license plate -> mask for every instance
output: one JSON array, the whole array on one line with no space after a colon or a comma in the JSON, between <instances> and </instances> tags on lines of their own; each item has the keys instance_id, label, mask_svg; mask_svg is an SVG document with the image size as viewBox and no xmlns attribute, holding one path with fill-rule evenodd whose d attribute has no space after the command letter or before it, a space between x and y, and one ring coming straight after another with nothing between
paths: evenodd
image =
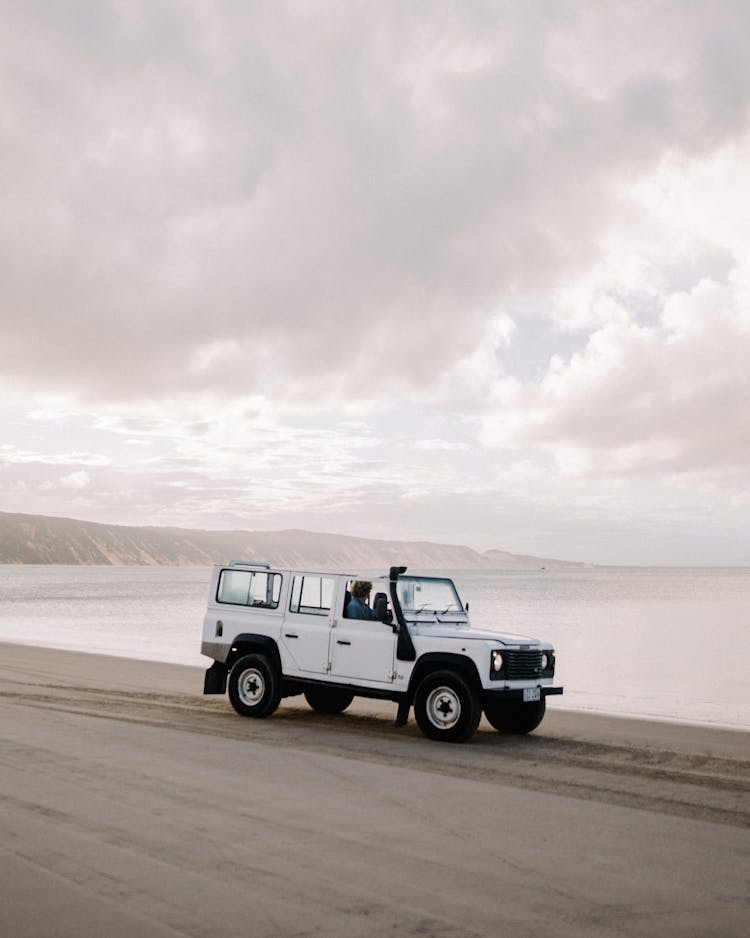
<instances>
[{"instance_id":1,"label":"license plate","mask_svg":"<svg viewBox=\"0 0 750 938\"><path fill-rule=\"evenodd\" d=\"M533 702L541 700L541 689L537 686L538 687L526 688L523 689L523 702Z\"/></svg>"}]
</instances>

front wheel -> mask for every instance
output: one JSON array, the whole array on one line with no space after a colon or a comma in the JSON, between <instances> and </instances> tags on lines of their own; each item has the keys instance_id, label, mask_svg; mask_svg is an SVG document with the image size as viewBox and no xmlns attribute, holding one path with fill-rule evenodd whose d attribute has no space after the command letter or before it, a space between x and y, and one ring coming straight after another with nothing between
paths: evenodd
<instances>
[{"instance_id":1,"label":"front wheel","mask_svg":"<svg viewBox=\"0 0 750 938\"><path fill-rule=\"evenodd\" d=\"M321 713L334 714L343 712L352 702L355 695L342 689L321 687L310 688L303 693L311 708Z\"/></svg>"},{"instance_id":2,"label":"front wheel","mask_svg":"<svg viewBox=\"0 0 750 938\"><path fill-rule=\"evenodd\" d=\"M528 703L517 700L492 702L485 704L485 715L492 726L501 733L515 735L522 735L530 733L539 726L545 714L546 706L546 699L542 697L539 701Z\"/></svg>"},{"instance_id":3,"label":"front wheel","mask_svg":"<svg viewBox=\"0 0 750 938\"><path fill-rule=\"evenodd\" d=\"M464 742L474 734L481 718L481 705L476 691L463 676L456 672L446 670L431 673L424 678L417 688L414 700L414 711L417 724L424 735L430 739L449 742Z\"/></svg>"},{"instance_id":4,"label":"front wheel","mask_svg":"<svg viewBox=\"0 0 750 938\"><path fill-rule=\"evenodd\" d=\"M229 675L228 688L229 698L235 710L242 716L261 718L271 715L278 707L281 697L281 680L276 669L265 655L257 654L250 654L241 658L236 662Z\"/></svg>"}]
</instances>

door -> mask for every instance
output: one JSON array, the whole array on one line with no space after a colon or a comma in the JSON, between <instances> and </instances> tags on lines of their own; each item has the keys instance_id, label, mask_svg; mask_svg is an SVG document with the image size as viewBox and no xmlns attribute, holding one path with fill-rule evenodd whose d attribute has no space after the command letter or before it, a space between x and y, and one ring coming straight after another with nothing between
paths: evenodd
<instances>
[{"instance_id":1,"label":"door","mask_svg":"<svg viewBox=\"0 0 750 938\"><path fill-rule=\"evenodd\" d=\"M289 608L286 613L281 635L281 639L294 665L293 671L308 674L326 674L329 670L329 652L333 605L335 593L335 578L318 575L295 574L291 587Z\"/></svg>"},{"instance_id":2,"label":"door","mask_svg":"<svg viewBox=\"0 0 750 938\"><path fill-rule=\"evenodd\" d=\"M338 618L336 624L331 633L331 676L345 680L380 685L389 685L393 683L395 656L396 636L389 624L383 622L357 619Z\"/></svg>"}]
</instances>

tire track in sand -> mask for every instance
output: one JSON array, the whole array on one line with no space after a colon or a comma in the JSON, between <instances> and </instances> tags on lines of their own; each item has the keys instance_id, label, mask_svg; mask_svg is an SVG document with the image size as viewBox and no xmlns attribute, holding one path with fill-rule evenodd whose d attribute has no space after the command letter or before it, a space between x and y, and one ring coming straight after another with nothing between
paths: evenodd
<instances>
[{"instance_id":1,"label":"tire track in sand","mask_svg":"<svg viewBox=\"0 0 750 938\"><path fill-rule=\"evenodd\" d=\"M559 736L542 728L528 737L508 737L483 728L470 743L460 746L433 743L423 738L412 721L402 729L393 728L393 715L380 714L358 714L355 707L344 715L328 716L316 713L290 699L268 720L247 720L236 715L224 698L124 691L108 688L14 682L14 689L0 691L0 698L10 703L100 719L110 719L204 735L219 736L247 744L293 747L300 752L321 752L351 760L375 763L584 799L750 829L750 761L713 757L700 753L673 752L662 748L617 745Z\"/></svg>"}]
</instances>

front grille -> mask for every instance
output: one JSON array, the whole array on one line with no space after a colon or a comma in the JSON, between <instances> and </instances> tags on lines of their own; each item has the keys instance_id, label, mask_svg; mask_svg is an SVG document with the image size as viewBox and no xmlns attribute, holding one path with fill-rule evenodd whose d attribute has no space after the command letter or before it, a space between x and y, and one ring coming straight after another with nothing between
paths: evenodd
<instances>
[{"instance_id":1,"label":"front grille","mask_svg":"<svg viewBox=\"0 0 750 938\"><path fill-rule=\"evenodd\" d=\"M540 677L542 673L542 652L538 650L508 650L503 652L505 664L505 675L507 680L525 680Z\"/></svg>"}]
</instances>

